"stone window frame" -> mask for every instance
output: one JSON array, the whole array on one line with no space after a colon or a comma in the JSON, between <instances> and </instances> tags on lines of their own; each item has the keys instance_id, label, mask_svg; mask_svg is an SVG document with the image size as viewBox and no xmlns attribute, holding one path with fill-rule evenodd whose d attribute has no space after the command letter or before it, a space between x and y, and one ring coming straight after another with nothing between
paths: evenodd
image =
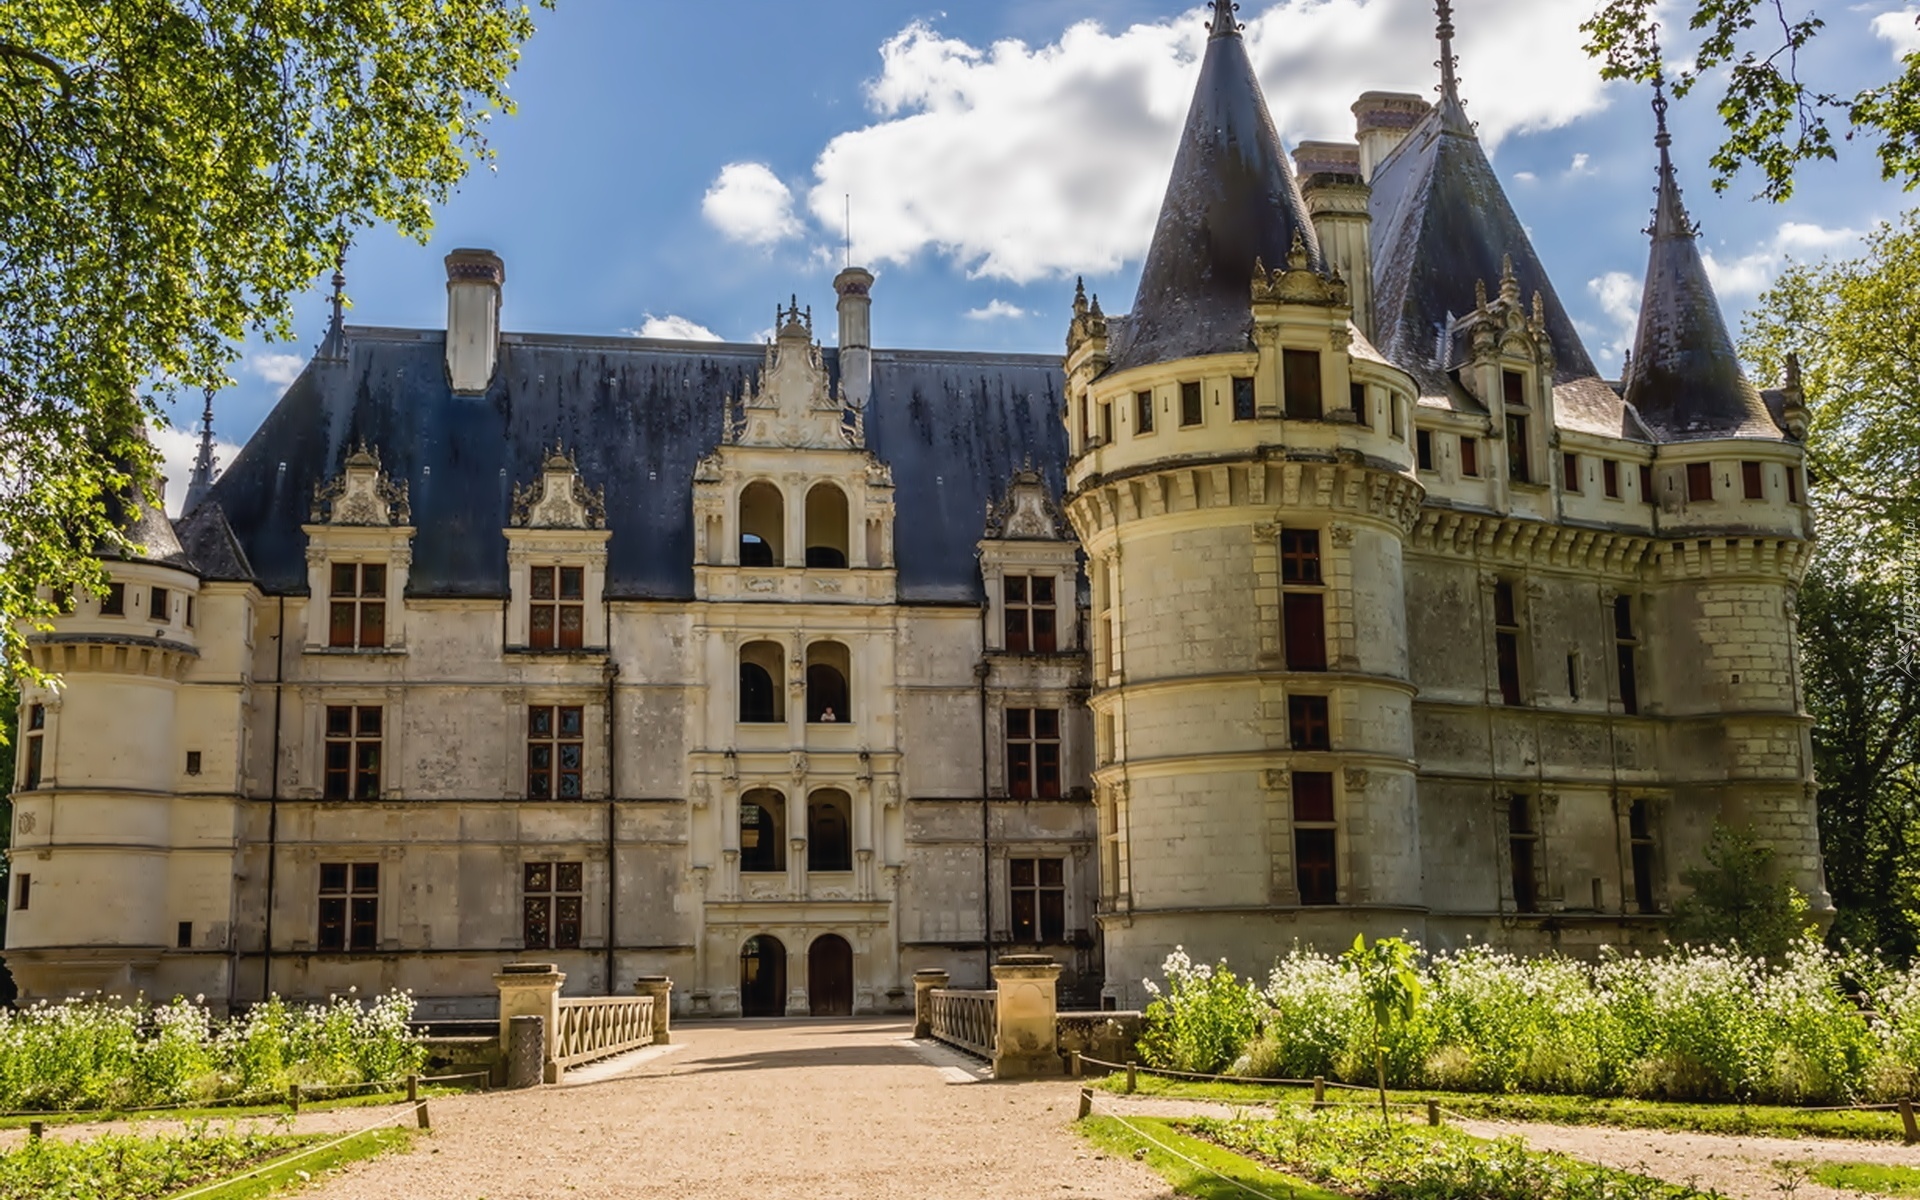
<instances>
[{"instance_id":1,"label":"stone window frame","mask_svg":"<svg viewBox=\"0 0 1920 1200\"><path fill-rule=\"evenodd\" d=\"M609 645L609 627L605 597L608 530L508 528L504 531L507 539L510 595L505 632L506 648L516 654L569 656L582 654L606 655ZM551 647L534 647L531 640L533 573L536 568L554 568L557 593L560 568L580 568L583 572L583 594L580 603L583 624L580 648L562 647L557 642Z\"/></svg>"},{"instance_id":2,"label":"stone window frame","mask_svg":"<svg viewBox=\"0 0 1920 1200\"><path fill-rule=\"evenodd\" d=\"M411 527L309 525L307 531L308 594L305 653L369 657L405 653L407 618L405 597L411 570ZM335 647L330 645L333 569L335 565L381 565L385 567L383 644L377 647Z\"/></svg>"},{"instance_id":3,"label":"stone window frame","mask_svg":"<svg viewBox=\"0 0 1920 1200\"><path fill-rule=\"evenodd\" d=\"M1059 797L1028 796L1027 801L1048 803L1067 802L1072 799L1075 788L1087 786L1084 780L1076 781L1075 772L1080 761L1080 725L1074 719L1076 704L1069 689L1023 688L989 692L987 717L991 734L988 746L988 795L991 800L1014 800L1008 785L1007 714L1008 709L1056 709L1060 715L1058 746L1060 780ZM1087 711L1082 703L1077 710Z\"/></svg>"},{"instance_id":4,"label":"stone window frame","mask_svg":"<svg viewBox=\"0 0 1920 1200\"><path fill-rule=\"evenodd\" d=\"M1302 907L1337 907L1347 902L1348 870L1348 846L1340 817L1346 806L1340 774L1329 765L1323 769L1314 763L1290 767L1285 775L1285 809L1289 868L1285 885L1293 904ZM1331 834L1333 884L1332 899L1308 902L1301 889L1301 860L1299 852L1299 834L1311 831ZM1298 807L1299 778L1304 775L1326 778L1331 811L1326 819L1302 820Z\"/></svg>"},{"instance_id":5,"label":"stone window frame","mask_svg":"<svg viewBox=\"0 0 1920 1200\"><path fill-rule=\"evenodd\" d=\"M299 688L301 729L305 730L304 750L297 758L299 776L293 789L294 798L336 805L396 801L406 798L403 783L404 748L403 701L406 689L396 686L364 686L333 684L312 684ZM325 798L325 757L327 708L343 706L381 708L381 794L373 800L331 799Z\"/></svg>"},{"instance_id":6,"label":"stone window frame","mask_svg":"<svg viewBox=\"0 0 1920 1200\"><path fill-rule=\"evenodd\" d=\"M519 802L568 805L607 800L610 780L606 749L607 696L603 687L574 686L548 686L509 690L505 696L508 746L505 781L510 788L502 798ZM583 709L582 794L579 798L554 796L542 799L530 796L530 711L537 707Z\"/></svg>"},{"instance_id":7,"label":"stone window frame","mask_svg":"<svg viewBox=\"0 0 1920 1200\"><path fill-rule=\"evenodd\" d=\"M1008 650L1006 640L1006 608L1004 579L1008 575L1051 576L1054 582L1055 646L1052 655L1071 655L1089 649L1083 643L1079 609L1080 572L1076 557L1078 544L1070 540L1052 541L984 540L980 562L981 579L988 606L984 649L990 654L1035 654L1047 652Z\"/></svg>"},{"instance_id":8,"label":"stone window frame","mask_svg":"<svg viewBox=\"0 0 1920 1200\"><path fill-rule=\"evenodd\" d=\"M312 893L315 897L313 953L351 955L380 953L388 940L386 936L387 905L381 903L388 873L382 870L384 863L378 859L370 861L352 858L350 852L336 861L315 861ZM338 947L323 946L321 932L325 925L325 910L327 902L336 898L344 904L342 942ZM371 944L355 945L353 937L355 904L356 900L369 900L373 907ZM344 867L345 877L340 890L330 890L326 884L327 867ZM360 886L361 868L370 868L373 876L370 896Z\"/></svg>"},{"instance_id":9,"label":"stone window frame","mask_svg":"<svg viewBox=\"0 0 1920 1200\"><path fill-rule=\"evenodd\" d=\"M1621 910L1628 915L1660 915L1670 911L1670 901L1665 877L1664 830L1666 810L1666 799L1658 794L1629 792L1623 798L1618 813L1619 834L1622 845L1622 861L1627 867L1621 890ZM1635 851L1642 845L1648 846L1651 872L1648 884L1653 904L1651 908L1641 907L1638 898L1639 865ZM1632 817L1637 807L1646 814L1649 833L1644 839L1634 833Z\"/></svg>"},{"instance_id":10,"label":"stone window frame","mask_svg":"<svg viewBox=\"0 0 1920 1200\"><path fill-rule=\"evenodd\" d=\"M23 791L38 790L48 787L51 776L47 769L50 763L47 747L52 740L52 727L56 718L57 705L49 704L46 699L27 698L20 704L18 727L21 743L16 769L15 787Z\"/></svg>"},{"instance_id":11,"label":"stone window frame","mask_svg":"<svg viewBox=\"0 0 1920 1200\"><path fill-rule=\"evenodd\" d=\"M1072 944L1089 934L1092 916L1080 894L1084 871L1092 869L1085 858L1091 849L1084 842L1071 844L1027 838L994 843L989 861L992 891L995 898L993 906L993 938L997 945L1051 945ZM1022 942L1016 937L1012 925L1013 904L1012 863L1016 860L1054 859L1062 860L1062 939L1058 942Z\"/></svg>"},{"instance_id":12,"label":"stone window frame","mask_svg":"<svg viewBox=\"0 0 1920 1200\"><path fill-rule=\"evenodd\" d=\"M385 798L389 767L387 743L388 716L384 704L354 702L331 698L321 708L319 783L321 799L330 802L376 802ZM348 746L344 794L329 795L330 776L334 773L329 761L331 750L336 743ZM359 765L361 749L371 744L376 751L374 795L358 796L359 777L363 773ZM363 732L363 713L376 712L379 730L371 735ZM331 727L336 712L345 714L346 733L336 736Z\"/></svg>"},{"instance_id":13,"label":"stone window frame","mask_svg":"<svg viewBox=\"0 0 1920 1200\"><path fill-rule=\"evenodd\" d=\"M588 909L586 899L589 894L587 864L584 860L528 858L522 860L520 874L521 950L578 950L586 947ZM546 938L538 945L526 935L531 928L531 905L537 898L548 901ZM560 937L562 901L570 898L577 903L574 934L570 943ZM534 872L542 868L547 871L547 886L542 890L533 890ZM579 874L573 888L562 888L568 867Z\"/></svg>"}]
</instances>

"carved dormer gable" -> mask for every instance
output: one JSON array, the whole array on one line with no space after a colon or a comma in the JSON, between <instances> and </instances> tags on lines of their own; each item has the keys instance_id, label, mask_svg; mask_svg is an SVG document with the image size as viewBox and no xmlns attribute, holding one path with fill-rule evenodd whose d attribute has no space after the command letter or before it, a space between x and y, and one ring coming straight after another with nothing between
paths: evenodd
<instances>
[{"instance_id":1,"label":"carved dormer gable","mask_svg":"<svg viewBox=\"0 0 1920 1200\"><path fill-rule=\"evenodd\" d=\"M1522 303L1522 294L1510 257L1504 260L1498 295L1490 298L1485 280L1476 281L1476 309L1453 323L1448 366L1449 371L1498 359L1510 364L1517 362L1531 365L1551 374L1554 360L1551 338L1546 325L1543 295L1536 290L1530 306Z\"/></svg>"},{"instance_id":2,"label":"carved dormer gable","mask_svg":"<svg viewBox=\"0 0 1920 1200\"><path fill-rule=\"evenodd\" d=\"M380 527L409 526L411 519L407 482L390 480L382 468L378 452L362 443L356 446L345 461L343 472L325 484L315 486L310 515L313 524Z\"/></svg>"},{"instance_id":3,"label":"carved dormer gable","mask_svg":"<svg viewBox=\"0 0 1920 1200\"><path fill-rule=\"evenodd\" d=\"M820 347L813 337L810 309L802 311L795 300L778 314L778 334L767 348L764 366L727 420L722 440L729 445L798 449L859 448L863 443L862 413L848 409L831 390Z\"/></svg>"},{"instance_id":4,"label":"carved dormer gable","mask_svg":"<svg viewBox=\"0 0 1920 1200\"><path fill-rule=\"evenodd\" d=\"M1255 304L1295 304L1342 308L1350 307L1350 289L1337 270L1324 273L1314 268L1305 242L1296 230L1287 263L1284 267L1269 271L1262 260L1256 258L1251 286L1251 298Z\"/></svg>"},{"instance_id":5,"label":"carved dormer gable","mask_svg":"<svg viewBox=\"0 0 1920 1200\"><path fill-rule=\"evenodd\" d=\"M557 445L544 459L540 478L528 485L515 484L510 522L513 527L539 529L604 529L606 524L604 488L589 488L581 476L573 455Z\"/></svg>"},{"instance_id":6,"label":"carved dormer gable","mask_svg":"<svg viewBox=\"0 0 1920 1200\"><path fill-rule=\"evenodd\" d=\"M1058 541L1067 539L1066 524L1042 475L1029 462L1014 474L1005 494L999 501L989 503L984 535L988 539L1035 541Z\"/></svg>"}]
</instances>

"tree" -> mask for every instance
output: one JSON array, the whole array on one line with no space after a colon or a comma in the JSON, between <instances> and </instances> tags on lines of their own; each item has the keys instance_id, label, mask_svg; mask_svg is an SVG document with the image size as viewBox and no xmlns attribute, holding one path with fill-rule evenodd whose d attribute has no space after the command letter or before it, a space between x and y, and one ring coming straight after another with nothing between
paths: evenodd
<instances>
[{"instance_id":1,"label":"tree","mask_svg":"<svg viewBox=\"0 0 1920 1200\"><path fill-rule=\"evenodd\" d=\"M1675 932L1685 941L1716 945L1736 944L1749 953L1771 958L1781 958L1790 944L1807 930L1808 901L1778 870L1774 847L1759 840L1749 831L1717 824L1700 865L1681 871L1680 880L1692 892L1676 906Z\"/></svg>"},{"instance_id":2,"label":"tree","mask_svg":"<svg viewBox=\"0 0 1920 1200\"><path fill-rule=\"evenodd\" d=\"M1389 1043L1399 1030L1412 1021L1418 1006L1422 990L1412 945L1400 938L1377 939L1370 948L1360 933L1342 957L1346 965L1357 973L1372 1021L1373 1041L1379 1099L1383 1120L1389 1119L1386 1074L1386 1058Z\"/></svg>"},{"instance_id":3,"label":"tree","mask_svg":"<svg viewBox=\"0 0 1920 1200\"><path fill-rule=\"evenodd\" d=\"M519 0L38 0L0 6L0 464L0 542L9 552L0 581L0 644L9 667L24 666L21 623L51 616L50 594L99 582L99 551L117 544L116 499L153 477L154 455L141 433L173 394L221 385L245 332L291 337L290 298L342 257L357 231L385 224L424 241L435 208L474 164L491 157L483 131L494 112L512 112L506 83L534 23Z\"/></svg>"},{"instance_id":4,"label":"tree","mask_svg":"<svg viewBox=\"0 0 1920 1200\"><path fill-rule=\"evenodd\" d=\"M1783 377L1793 362L1809 413L1807 442L1820 540L1799 597L1803 676L1811 716L1822 844L1829 888L1840 912L1831 934L1906 959L1920 952L1920 547L1911 531L1920 525L1920 343L1920 212L1870 232L1858 258L1789 266L1744 322L1741 351L1760 379Z\"/></svg>"},{"instance_id":5,"label":"tree","mask_svg":"<svg viewBox=\"0 0 1920 1200\"><path fill-rule=\"evenodd\" d=\"M1724 191L1741 167L1757 167L1765 178L1761 194L1777 202L1792 196L1795 169L1805 161L1835 158L1834 133L1827 118L1841 117L1848 140L1858 133L1875 140L1884 178L1912 187L1920 182L1920 52L1906 53L1893 79L1853 91L1858 77L1852 74L1823 86L1802 77L1802 56L1826 24L1815 12L1793 17L1779 0L1689 0L1689 29L1703 38L1690 66L1670 74L1676 96L1683 96L1704 79L1724 77L1726 86L1716 106L1729 134L1711 157L1714 189ZM1660 0L1604 0L1595 15L1580 27L1588 36L1587 53L1601 60L1603 78L1650 82L1663 70L1655 12Z\"/></svg>"}]
</instances>

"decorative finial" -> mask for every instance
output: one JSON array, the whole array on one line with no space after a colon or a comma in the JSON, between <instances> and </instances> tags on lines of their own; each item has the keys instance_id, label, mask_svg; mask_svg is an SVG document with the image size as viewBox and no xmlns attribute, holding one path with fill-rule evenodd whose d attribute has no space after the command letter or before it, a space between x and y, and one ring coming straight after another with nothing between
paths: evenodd
<instances>
[{"instance_id":1,"label":"decorative finial","mask_svg":"<svg viewBox=\"0 0 1920 1200\"><path fill-rule=\"evenodd\" d=\"M1213 4L1214 16L1207 24L1211 38L1238 36L1242 27L1234 15L1240 5L1233 0L1214 0Z\"/></svg>"},{"instance_id":2,"label":"decorative finial","mask_svg":"<svg viewBox=\"0 0 1920 1200\"><path fill-rule=\"evenodd\" d=\"M1444 100L1460 103L1456 73L1457 59L1453 52L1452 42L1455 32L1452 20L1452 8L1450 0L1436 0L1436 14L1438 18L1437 35L1440 45L1440 57L1435 65L1439 67L1441 74L1440 92Z\"/></svg>"},{"instance_id":3,"label":"decorative finial","mask_svg":"<svg viewBox=\"0 0 1920 1200\"><path fill-rule=\"evenodd\" d=\"M1087 294L1084 285L1084 277L1078 277L1076 281L1076 288L1073 303L1073 311L1076 317L1085 315L1087 311Z\"/></svg>"},{"instance_id":4,"label":"decorative finial","mask_svg":"<svg viewBox=\"0 0 1920 1200\"><path fill-rule=\"evenodd\" d=\"M346 280L344 273L344 248L336 258L335 269L331 277L330 315L328 329L321 345L318 357L327 360L344 360L346 356L343 325L343 291Z\"/></svg>"},{"instance_id":5,"label":"decorative finial","mask_svg":"<svg viewBox=\"0 0 1920 1200\"><path fill-rule=\"evenodd\" d=\"M1309 264L1309 256L1302 233L1297 227L1294 231L1288 257L1288 266L1291 271L1305 270Z\"/></svg>"},{"instance_id":6,"label":"decorative finial","mask_svg":"<svg viewBox=\"0 0 1920 1200\"><path fill-rule=\"evenodd\" d=\"M186 494L183 502L182 515L189 515L205 497L213 482L218 461L214 453L213 410L214 388L208 386L205 390L199 445L189 478Z\"/></svg>"}]
</instances>

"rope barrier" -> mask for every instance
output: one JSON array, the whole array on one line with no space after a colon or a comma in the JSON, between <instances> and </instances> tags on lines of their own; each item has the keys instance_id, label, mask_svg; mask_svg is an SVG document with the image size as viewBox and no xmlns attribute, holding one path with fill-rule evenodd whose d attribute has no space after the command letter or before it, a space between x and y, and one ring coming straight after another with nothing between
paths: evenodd
<instances>
[{"instance_id":1,"label":"rope barrier","mask_svg":"<svg viewBox=\"0 0 1920 1200\"><path fill-rule=\"evenodd\" d=\"M1080 1059L1083 1063L1125 1071L1131 1064L1138 1072L1171 1077L1254 1085L1271 1085L1313 1088L1315 1081L1258 1077L1241 1077L1207 1074L1149 1067L1144 1065L1108 1062L1082 1054ZM1326 1079L1324 1087L1366 1092L1376 1090L1362 1085L1352 1085Z\"/></svg>"},{"instance_id":2,"label":"rope barrier","mask_svg":"<svg viewBox=\"0 0 1920 1200\"><path fill-rule=\"evenodd\" d=\"M1117 1122L1136 1136L1148 1142L1164 1152L1258 1200L1281 1200L1272 1194L1255 1189L1222 1173L1210 1166L1161 1141L1116 1112L1109 1111L1104 1114ZM1088 1094L1088 1090L1083 1089L1083 1095Z\"/></svg>"},{"instance_id":3,"label":"rope barrier","mask_svg":"<svg viewBox=\"0 0 1920 1200\"><path fill-rule=\"evenodd\" d=\"M222 1189L266 1171L286 1166L303 1158L329 1150L370 1132L395 1123L403 1118L416 1115L423 1104L410 1105L401 1111L382 1120L325 1143L285 1156L271 1160L240 1174L205 1184L183 1193L172 1196L169 1200L189 1200Z\"/></svg>"},{"instance_id":4,"label":"rope barrier","mask_svg":"<svg viewBox=\"0 0 1920 1200\"><path fill-rule=\"evenodd\" d=\"M253 1105L285 1105L288 1093L280 1090L159 1105L77 1109L47 1109L0 1112L0 1119L60 1117L85 1117L94 1115L137 1114L159 1113L189 1109L220 1108ZM389 1080L376 1080L342 1084L299 1085L302 1103L317 1097L324 1100L354 1089L374 1089L373 1095L380 1091L405 1091L408 1081L404 1078ZM451 1075L417 1078L420 1085L445 1083L449 1081L490 1077L488 1072L479 1071Z\"/></svg>"}]
</instances>

